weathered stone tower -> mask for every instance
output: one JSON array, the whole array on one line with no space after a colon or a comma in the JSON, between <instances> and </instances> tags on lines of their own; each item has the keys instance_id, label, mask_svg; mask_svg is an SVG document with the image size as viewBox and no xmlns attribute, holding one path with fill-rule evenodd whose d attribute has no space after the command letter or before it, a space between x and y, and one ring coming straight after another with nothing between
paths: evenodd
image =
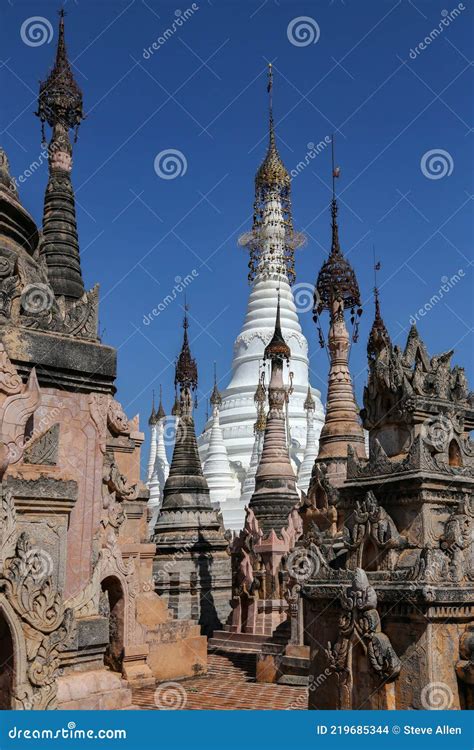
<instances>
[{"instance_id":1,"label":"weathered stone tower","mask_svg":"<svg viewBox=\"0 0 474 750\"><path fill-rule=\"evenodd\" d=\"M415 327L411 329L404 352L393 346L381 316L376 292L376 314L368 345L369 377L364 396L363 425L369 431L370 459L361 463L350 445L346 481L338 490L325 486L344 521L342 531L323 532L317 527L309 528L302 541L319 562L319 570L303 588L305 626L313 652L310 708L327 709L436 709L474 708L474 501L474 448L468 436L474 425L474 402L461 367L450 367L452 351L430 358Z\"/></svg>"},{"instance_id":2,"label":"weathered stone tower","mask_svg":"<svg viewBox=\"0 0 474 750\"><path fill-rule=\"evenodd\" d=\"M197 367L189 349L187 312L185 313L183 343L176 367L175 381L180 390L180 412L171 467L164 488L162 505L155 525L154 538L156 549L153 566L156 592L161 595L172 609L178 619L191 617L200 623L203 633L210 634L225 622L230 610L231 582L231 562L221 517L211 505L209 489L203 473L199 456L192 413L193 405L193 394L197 387Z\"/></svg>"},{"instance_id":3,"label":"weathered stone tower","mask_svg":"<svg viewBox=\"0 0 474 750\"><path fill-rule=\"evenodd\" d=\"M146 491L139 481L139 455L143 437L136 418L129 420L115 397L116 350L101 343L98 334L98 287L88 292L83 288L71 174L71 145L68 132L82 121L82 94L75 83L64 43L64 19L61 13L56 63L40 91L38 115L52 127L42 240L33 220L21 204L4 151L0 149L0 634L1 649L0 708L25 709L77 708L86 709L111 709L131 707L131 685L154 685L155 679L185 676L206 668L206 644L194 622L175 623L165 604L153 591L152 568L154 546L146 542Z\"/></svg>"},{"instance_id":4,"label":"weathered stone tower","mask_svg":"<svg viewBox=\"0 0 474 750\"><path fill-rule=\"evenodd\" d=\"M301 684L301 672L307 669L306 650L301 650L299 641L291 627L291 606L287 567L298 566L298 562L292 559L291 553L303 528L296 507L299 501L294 470L291 464L287 442L285 411L291 389L291 373L289 386L284 381L284 366L290 362L291 352L283 337L280 324L280 303L278 299L274 333L265 350L265 359L271 362L271 376L268 388L268 413L266 417L262 451L255 478L255 488L247 510L244 528L234 540L232 546L233 582L232 617L227 631L216 633L211 646L231 651L235 648L244 648L257 654L257 679L266 682L287 682Z\"/></svg>"},{"instance_id":5,"label":"weathered stone tower","mask_svg":"<svg viewBox=\"0 0 474 750\"><path fill-rule=\"evenodd\" d=\"M330 324L327 345L330 361L325 419L319 438L319 447L316 465L322 462L333 484L337 485L343 482L346 474L347 446L352 445L358 456L365 457L364 437L356 404L349 366L349 354L351 339L345 322L345 312L350 309L351 321L354 327L352 340L357 341L358 319L362 312L359 288L356 276L351 266L341 251L337 218L338 208L335 192L335 179L340 172L335 169L333 153L333 196L331 206L332 241L329 256L322 266L316 282L314 298L314 318L319 330L320 343L324 346L324 338L318 317L325 311L329 312ZM311 495L311 480L307 495Z\"/></svg>"}]
</instances>

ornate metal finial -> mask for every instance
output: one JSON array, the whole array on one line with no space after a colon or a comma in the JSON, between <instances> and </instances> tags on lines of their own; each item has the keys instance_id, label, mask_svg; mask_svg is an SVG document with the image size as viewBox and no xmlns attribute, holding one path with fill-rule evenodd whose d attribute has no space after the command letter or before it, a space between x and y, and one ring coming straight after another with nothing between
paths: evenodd
<instances>
[{"instance_id":1,"label":"ornate metal finial","mask_svg":"<svg viewBox=\"0 0 474 750\"><path fill-rule=\"evenodd\" d=\"M336 301L342 309L351 309L352 320L353 324L362 313L359 288L356 276L351 266L344 256L340 248L337 219L338 209L335 188L335 181L340 175L340 167L335 167L334 156L334 136L332 142L332 185L331 216L332 236L331 249L328 259L324 262L317 279L314 297L313 318L317 322L318 317L323 310L333 311Z\"/></svg>"},{"instance_id":2,"label":"ornate metal finial","mask_svg":"<svg viewBox=\"0 0 474 750\"><path fill-rule=\"evenodd\" d=\"M157 420L158 421L166 418L166 414L163 406L162 399L162 386L160 383L160 393L159 404L158 409L156 414Z\"/></svg>"},{"instance_id":3,"label":"ornate metal finial","mask_svg":"<svg viewBox=\"0 0 474 750\"><path fill-rule=\"evenodd\" d=\"M273 113L273 99L272 95L273 87L273 71L272 64L268 63L268 77L267 90L269 97L269 143L267 153L256 175L256 185L261 185L267 188L272 187L275 189L279 189L290 186L290 176L283 163L277 149Z\"/></svg>"},{"instance_id":4,"label":"ornate metal finial","mask_svg":"<svg viewBox=\"0 0 474 750\"><path fill-rule=\"evenodd\" d=\"M389 347L391 343L389 334L381 315L379 294L379 290L377 284L377 273L381 267L381 263L378 261L374 263L374 292L375 314L373 324L368 338L367 351L369 361L375 360L383 350Z\"/></svg>"},{"instance_id":5,"label":"ornate metal finial","mask_svg":"<svg viewBox=\"0 0 474 750\"><path fill-rule=\"evenodd\" d=\"M153 388L152 395L152 408L148 422L149 426L154 426L157 422L157 414L155 410L155 392Z\"/></svg>"},{"instance_id":6,"label":"ornate metal finial","mask_svg":"<svg viewBox=\"0 0 474 750\"><path fill-rule=\"evenodd\" d=\"M264 359L286 359L288 363L291 356L291 352L290 348L284 339L281 329L280 314L280 291L278 291L278 296L276 317L274 333L271 340L264 350Z\"/></svg>"},{"instance_id":7,"label":"ornate metal finial","mask_svg":"<svg viewBox=\"0 0 474 750\"><path fill-rule=\"evenodd\" d=\"M254 424L254 432L264 432L266 425L266 391L264 383L265 373L263 369L260 375L254 397L254 401L257 412L257 418Z\"/></svg>"},{"instance_id":8,"label":"ornate metal finial","mask_svg":"<svg viewBox=\"0 0 474 750\"><path fill-rule=\"evenodd\" d=\"M269 136L267 153L256 174L254 210L252 230L239 237L239 244L248 248L250 254L248 278L250 282L254 281L258 273L266 272L286 274L291 284L295 279L294 264L294 250L305 243L306 239L303 234L294 231L291 208L291 197L290 190L291 178L282 161L277 149L273 113L273 67L269 62L267 89L269 100ZM271 227L278 230L272 233Z\"/></svg>"},{"instance_id":9,"label":"ornate metal finial","mask_svg":"<svg viewBox=\"0 0 474 750\"><path fill-rule=\"evenodd\" d=\"M65 13L62 8L59 14L59 23L58 40L55 63L47 79L40 84L37 116L41 119L43 142L45 141L44 125L46 121L52 129L61 124L65 130L74 129L76 141L79 126L84 117L82 92L74 78L66 50L64 28L64 19Z\"/></svg>"},{"instance_id":10,"label":"ornate metal finial","mask_svg":"<svg viewBox=\"0 0 474 750\"><path fill-rule=\"evenodd\" d=\"M197 390L198 380L197 365L195 360L192 358L189 345L188 334L189 323L188 318L188 306L185 302L185 313L183 323L183 327L184 331L182 348L177 361L175 376L175 385L179 385L181 390L188 389L193 392Z\"/></svg>"},{"instance_id":11,"label":"ornate metal finial","mask_svg":"<svg viewBox=\"0 0 474 750\"><path fill-rule=\"evenodd\" d=\"M210 402L212 406L220 406L222 402L222 397L218 389L217 385L216 362L214 362L214 386L210 398Z\"/></svg>"}]
</instances>

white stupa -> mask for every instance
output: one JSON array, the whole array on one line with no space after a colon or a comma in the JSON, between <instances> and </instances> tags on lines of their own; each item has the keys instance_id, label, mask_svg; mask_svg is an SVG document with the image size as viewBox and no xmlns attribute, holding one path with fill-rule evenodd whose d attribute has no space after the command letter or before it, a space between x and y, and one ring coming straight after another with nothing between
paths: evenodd
<instances>
[{"instance_id":1,"label":"white stupa","mask_svg":"<svg viewBox=\"0 0 474 750\"><path fill-rule=\"evenodd\" d=\"M162 502L164 485L169 473L169 463L166 452L165 437L165 428L166 416L162 402L161 386L160 389L160 400L158 409L155 413L154 400L151 414L149 419L149 423L151 430L151 440L148 470L147 486L150 493L148 504L148 513L149 521L148 528L151 535L155 525Z\"/></svg>"},{"instance_id":2,"label":"white stupa","mask_svg":"<svg viewBox=\"0 0 474 750\"><path fill-rule=\"evenodd\" d=\"M240 244L248 248L250 255L250 273L251 291L243 327L235 342L231 381L223 392L220 410L220 426L231 467L243 489L255 442L254 426L255 418L254 394L259 381L260 369L265 347L272 337L276 315L278 291L280 291L281 321L283 335L291 350L291 370L293 374L293 391L290 398L287 411L291 458L297 472L304 457L307 434L307 418L304 406L309 384L308 361L308 343L302 332L297 313L291 285L294 279L294 251L304 240L293 228L290 198L290 177L281 160L276 147L271 100L270 96L269 145L266 156L256 175L255 188L254 220L252 230L241 238ZM239 528L243 525L245 504L242 496L238 522L234 507L231 520L228 515L232 505L225 503L222 507L224 522L229 528ZM319 391L309 387L315 402L314 429L317 438L324 420L324 414ZM206 460L213 421L209 419L198 441L202 461ZM271 92L272 79L270 66L269 92Z\"/></svg>"},{"instance_id":3,"label":"white stupa","mask_svg":"<svg viewBox=\"0 0 474 750\"><path fill-rule=\"evenodd\" d=\"M297 485L298 489L306 493L308 489L315 460L318 453L318 441L314 424L315 401L308 386L308 391L304 406L307 413L307 429L305 450L303 460L299 468Z\"/></svg>"},{"instance_id":4,"label":"white stupa","mask_svg":"<svg viewBox=\"0 0 474 750\"><path fill-rule=\"evenodd\" d=\"M212 503L218 503L221 510L229 498L240 499L240 484L230 466L220 424L219 414L222 398L219 392L215 374L214 379L214 387L210 399L212 407L212 424L210 432L210 437L206 459L203 466L203 472L208 484Z\"/></svg>"}]
</instances>

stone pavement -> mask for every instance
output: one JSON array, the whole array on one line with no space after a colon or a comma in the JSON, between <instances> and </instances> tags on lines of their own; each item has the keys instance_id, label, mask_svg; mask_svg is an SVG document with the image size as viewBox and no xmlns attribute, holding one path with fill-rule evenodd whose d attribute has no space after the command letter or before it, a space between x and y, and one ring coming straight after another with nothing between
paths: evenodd
<instances>
[{"instance_id":1,"label":"stone pavement","mask_svg":"<svg viewBox=\"0 0 474 750\"><path fill-rule=\"evenodd\" d=\"M208 664L208 672L205 676L187 679L180 682L162 683L155 688L138 688L133 691L133 704L139 709L224 710L283 710L288 709L303 710L307 708L308 692L306 688L260 683L255 683L255 654L236 654L210 653Z\"/></svg>"}]
</instances>

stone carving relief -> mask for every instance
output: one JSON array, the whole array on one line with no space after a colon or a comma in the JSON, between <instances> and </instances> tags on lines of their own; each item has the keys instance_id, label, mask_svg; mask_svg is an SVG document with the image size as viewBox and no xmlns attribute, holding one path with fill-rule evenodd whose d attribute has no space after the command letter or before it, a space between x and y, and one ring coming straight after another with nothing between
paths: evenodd
<instances>
[{"instance_id":1,"label":"stone carving relief","mask_svg":"<svg viewBox=\"0 0 474 750\"><path fill-rule=\"evenodd\" d=\"M353 553L352 557L355 567L360 568L363 562L365 545L370 542L376 550L377 558L374 562L378 568L382 568L384 561L383 552L387 550L399 550L407 546L407 540L399 534L394 522L386 511L379 503L373 492L369 491L361 502L357 501L354 511L350 515L343 529L343 537L346 548ZM396 563L397 555L389 561L389 567L393 569Z\"/></svg>"},{"instance_id":2,"label":"stone carving relief","mask_svg":"<svg viewBox=\"0 0 474 750\"><path fill-rule=\"evenodd\" d=\"M59 675L59 653L66 645L73 632L74 624L72 612L64 606L60 592L56 590L45 566L45 552L37 547L32 547L28 535L24 532L17 536L16 516L12 494L1 486L0 511L0 605L17 637L15 639L19 645L15 658L14 709L43 709L56 708L57 688L57 679Z\"/></svg>"},{"instance_id":3,"label":"stone carving relief","mask_svg":"<svg viewBox=\"0 0 474 750\"><path fill-rule=\"evenodd\" d=\"M15 251L5 248L0 248L0 323L9 321L24 328L37 330L52 331L90 340L97 340L99 290L97 285L78 300L68 300L63 297L56 298L48 280L47 266L43 257L37 260L21 249Z\"/></svg>"},{"instance_id":4,"label":"stone carving relief","mask_svg":"<svg viewBox=\"0 0 474 750\"><path fill-rule=\"evenodd\" d=\"M364 570L357 568L354 573L351 586L341 594L340 601L343 611L340 617L338 640L333 644L329 643L326 651L329 667L338 677L341 708L352 708L352 683L357 680L357 674L352 673L350 651L358 642L362 644L369 664L374 673L379 676L381 682L390 682L397 678L401 669L401 663L391 644L389 638L382 632L380 619L377 609L377 594L370 584Z\"/></svg>"},{"instance_id":5,"label":"stone carving relief","mask_svg":"<svg viewBox=\"0 0 474 750\"><path fill-rule=\"evenodd\" d=\"M333 536L337 533L337 514L336 505L338 497L338 491L330 482L328 476L328 470L324 463L315 463L312 472L310 483L308 490L307 497L304 496L299 510L303 520L303 527L306 532L314 522L320 531L326 531Z\"/></svg>"},{"instance_id":6,"label":"stone carving relief","mask_svg":"<svg viewBox=\"0 0 474 750\"><path fill-rule=\"evenodd\" d=\"M89 406L91 417L97 431L99 448L103 454L105 454L106 448L107 426L107 417L109 396L102 394L91 393L89 396Z\"/></svg>"},{"instance_id":7,"label":"stone carving relief","mask_svg":"<svg viewBox=\"0 0 474 750\"><path fill-rule=\"evenodd\" d=\"M22 391L9 396L4 400L0 407L0 480L2 479L8 466L16 463L22 458L25 447L25 427L28 419L32 415L40 401L40 391L35 371L33 367L26 385Z\"/></svg>"},{"instance_id":8,"label":"stone carving relief","mask_svg":"<svg viewBox=\"0 0 474 750\"><path fill-rule=\"evenodd\" d=\"M23 458L23 462L29 464L57 465L58 458L60 426L58 422L41 435L28 442L25 448Z\"/></svg>"},{"instance_id":9,"label":"stone carving relief","mask_svg":"<svg viewBox=\"0 0 474 750\"><path fill-rule=\"evenodd\" d=\"M1 392L7 395L12 395L21 392L23 388L23 383L14 366L11 362L5 350L3 343L0 343L0 392Z\"/></svg>"},{"instance_id":10,"label":"stone carving relief","mask_svg":"<svg viewBox=\"0 0 474 750\"><path fill-rule=\"evenodd\" d=\"M130 434L130 428L129 421L120 403L114 399L111 399L109 403L107 418L107 423L111 433L115 435Z\"/></svg>"}]
</instances>

